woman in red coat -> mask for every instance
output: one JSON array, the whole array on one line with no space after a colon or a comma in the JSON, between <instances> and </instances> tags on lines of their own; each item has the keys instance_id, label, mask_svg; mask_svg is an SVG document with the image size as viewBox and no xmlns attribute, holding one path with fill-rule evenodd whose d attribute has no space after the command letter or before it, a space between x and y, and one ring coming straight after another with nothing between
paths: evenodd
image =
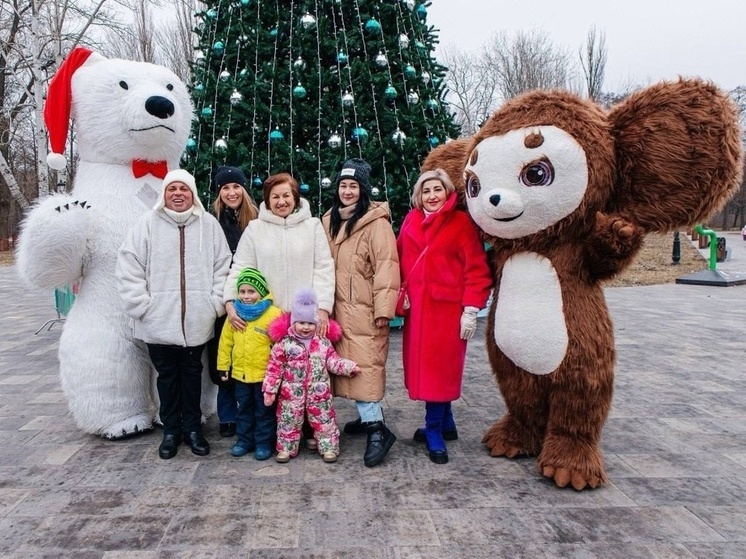
<instances>
[{"instance_id":1,"label":"woman in red coat","mask_svg":"<svg viewBox=\"0 0 746 559\"><path fill-rule=\"evenodd\" d=\"M491 276L482 242L470 217L456 207L457 197L453 184L441 168L421 174L414 187L412 197L413 208L403 222L397 241L402 279L408 283L407 290L410 302L410 310L404 323L403 340L404 380L411 399L425 401L425 428L415 431L414 440L427 443L430 459L437 464L447 463L448 457L445 441L458 438L450 403L460 397L467 342L476 331L476 313L486 305L491 285Z\"/></svg>"}]
</instances>

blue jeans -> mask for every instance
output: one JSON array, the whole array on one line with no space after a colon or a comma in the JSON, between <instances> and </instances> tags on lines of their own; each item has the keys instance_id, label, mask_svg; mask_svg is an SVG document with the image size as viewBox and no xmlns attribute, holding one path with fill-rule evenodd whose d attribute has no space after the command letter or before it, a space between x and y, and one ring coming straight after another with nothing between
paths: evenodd
<instances>
[{"instance_id":1,"label":"blue jeans","mask_svg":"<svg viewBox=\"0 0 746 559\"><path fill-rule=\"evenodd\" d=\"M357 410L361 420L364 423L383 421L382 407L380 402L368 402L356 401Z\"/></svg>"},{"instance_id":2,"label":"blue jeans","mask_svg":"<svg viewBox=\"0 0 746 559\"><path fill-rule=\"evenodd\" d=\"M261 445L266 446L271 450L274 446L277 426L275 406L265 406L263 401L262 382L247 383L235 381L235 395L238 402L238 410L236 416L236 424L237 444L252 450Z\"/></svg>"},{"instance_id":3,"label":"blue jeans","mask_svg":"<svg viewBox=\"0 0 746 559\"><path fill-rule=\"evenodd\" d=\"M235 423L237 414L238 405L235 388L239 381L232 380L218 384L217 405L217 410L218 418L220 423Z\"/></svg>"}]
</instances>

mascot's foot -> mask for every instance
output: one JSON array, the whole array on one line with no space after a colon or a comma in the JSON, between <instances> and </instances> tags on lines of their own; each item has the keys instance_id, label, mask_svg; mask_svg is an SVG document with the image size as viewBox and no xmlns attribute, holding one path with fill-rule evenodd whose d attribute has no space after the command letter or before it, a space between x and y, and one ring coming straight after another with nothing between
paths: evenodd
<instances>
[{"instance_id":1,"label":"mascot's foot","mask_svg":"<svg viewBox=\"0 0 746 559\"><path fill-rule=\"evenodd\" d=\"M538 459L538 468L542 475L553 480L558 487L564 487L571 486L578 491L588 488L595 488L603 484L607 481L602 455L597 445L587 443L564 437L557 437L546 441L542 452Z\"/></svg>"},{"instance_id":2,"label":"mascot's foot","mask_svg":"<svg viewBox=\"0 0 746 559\"><path fill-rule=\"evenodd\" d=\"M552 466L544 466L542 469L540 466L541 473L546 477L554 480L555 484L559 487L563 488L570 485L576 490L580 491L587 488L593 489L604 483L605 477L600 477L596 475L587 475L580 472L565 468L555 468Z\"/></svg>"},{"instance_id":3,"label":"mascot's foot","mask_svg":"<svg viewBox=\"0 0 746 559\"><path fill-rule=\"evenodd\" d=\"M114 424L102 430L101 435L108 440L120 440L138 436L153 430L153 420L151 416L142 414Z\"/></svg>"},{"instance_id":4,"label":"mascot's foot","mask_svg":"<svg viewBox=\"0 0 746 559\"><path fill-rule=\"evenodd\" d=\"M490 427L483 437L482 443L486 445L490 451L490 455L494 457L503 456L510 458L514 458L522 455L530 455L537 454L539 450L538 439L534 436L524 427L517 422L510 416L506 416Z\"/></svg>"}]
</instances>

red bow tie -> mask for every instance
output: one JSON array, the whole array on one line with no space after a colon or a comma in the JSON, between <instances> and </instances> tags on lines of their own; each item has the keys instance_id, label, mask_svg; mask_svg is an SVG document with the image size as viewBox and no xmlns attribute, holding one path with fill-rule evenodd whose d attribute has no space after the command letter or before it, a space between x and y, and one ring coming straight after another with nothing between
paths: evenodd
<instances>
[{"instance_id":1,"label":"red bow tie","mask_svg":"<svg viewBox=\"0 0 746 559\"><path fill-rule=\"evenodd\" d=\"M139 178L148 174L150 174L161 179L165 178L168 171L167 161L151 162L139 159L132 162L132 171L135 178Z\"/></svg>"}]
</instances>

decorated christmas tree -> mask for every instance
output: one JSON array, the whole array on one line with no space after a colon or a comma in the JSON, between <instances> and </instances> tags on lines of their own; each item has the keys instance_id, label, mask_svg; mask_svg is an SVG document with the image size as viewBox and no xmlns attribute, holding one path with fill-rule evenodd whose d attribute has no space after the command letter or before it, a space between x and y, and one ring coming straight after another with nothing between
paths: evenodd
<instances>
[{"instance_id":1,"label":"decorated christmas tree","mask_svg":"<svg viewBox=\"0 0 746 559\"><path fill-rule=\"evenodd\" d=\"M198 15L199 51L193 66L192 92L198 118L188 145L185 166L195 172L204 197L209 201L209 180L218 165L239 165L251 178L253 195L259 202L262 182L268 175L287 170L300 182L302 194L310 201L313 212L320 216L330 205L334 178L345 158L362 157L373 166L373 199L388 201L397 227L409 208L409 192L425 156L434 147L459 134L443 99L443 68L431 55L437 38L426 22L429 3L412 0L208 0Z\"/></svg>"}]
</instances>

